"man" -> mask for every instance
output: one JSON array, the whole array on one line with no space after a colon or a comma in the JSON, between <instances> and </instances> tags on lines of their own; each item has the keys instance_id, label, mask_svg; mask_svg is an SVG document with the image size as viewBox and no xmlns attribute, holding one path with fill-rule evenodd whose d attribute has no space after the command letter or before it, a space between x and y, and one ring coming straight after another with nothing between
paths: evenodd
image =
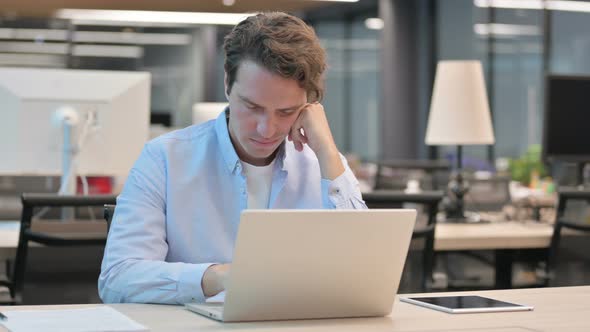
<instances>
[{"instance_id":1,"label":"man","mask_svg":"<svg viewBox=\"0 0 590 332\"><path fill-rule=\"evenodd\" d=\"M358 188L358 183L335 144L320 100L323 94L322 77L325 67L325 54L313 30L298 18L282 13L266 13L250 17L238 24L225 39L225 84L229 107L215 120L164 135L149 142L129 174L125 187L119 197L106 248L99 280L99 294L105 302L183 303L203 300L222 291L230 268L241 211L248 208L347 209L366 208Z\"/></svg>"}]
</instances>

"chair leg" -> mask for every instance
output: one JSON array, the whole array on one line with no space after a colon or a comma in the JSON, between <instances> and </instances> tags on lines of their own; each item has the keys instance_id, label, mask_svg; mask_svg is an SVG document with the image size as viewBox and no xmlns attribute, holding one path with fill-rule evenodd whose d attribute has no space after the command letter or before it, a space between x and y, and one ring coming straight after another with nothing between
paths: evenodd
<instances>
[{"instance_id":1,"label":"chair leg","mask_svg":"<svg viewBox=\"0 0 590 332\"><path fill-rule=\"evenodd\" d=\"M12 280L13 276L12 265L12 261L9 259L8 258L5 262L5 267L6 275L8 280Z\"/></svg>"}]
</instances>

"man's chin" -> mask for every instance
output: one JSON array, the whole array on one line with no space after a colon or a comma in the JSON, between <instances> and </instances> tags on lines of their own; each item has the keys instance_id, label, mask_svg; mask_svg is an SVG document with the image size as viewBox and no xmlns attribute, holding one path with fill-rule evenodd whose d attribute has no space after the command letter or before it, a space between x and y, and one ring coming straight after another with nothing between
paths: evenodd
<instances>
[{"instance_id":1,"label":"man's chin","mask_svg":"<svg viewBox=\"0 0 590 332\"><path fill-rule=\"evenodd\" d=\"M257 148L251 148L248 152L249 158L256 161L256 163L259 163L263 161L270 161L267 159L273 158L280 144L276 146L263 149Z\"/></svg>"},{"instance_id":2,"label":"man's chin","mask_svg":"<svg viewBox=\"0 0 590 332\"><path fill-rule=\"evenodd\" d=\"M257 149L253 149L251 154L250 155L255 158L258 159L265 159L270 157L273 156L276 150L276 148L272 148L274 149L263 149L265 150Z\"/></svg>"}]
</instances>

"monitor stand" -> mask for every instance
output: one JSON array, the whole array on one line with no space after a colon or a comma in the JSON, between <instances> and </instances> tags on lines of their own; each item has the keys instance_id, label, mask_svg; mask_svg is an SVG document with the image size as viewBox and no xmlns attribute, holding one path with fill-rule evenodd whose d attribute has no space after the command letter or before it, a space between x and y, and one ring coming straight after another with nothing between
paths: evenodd
<instances>
[{"instance_id":1,"label":"monitor stand","mask_svg":"<svg viewBox=\"0 0 590 332\"><path fill-rule=\"evenodd\" d=\"M77 144L75 144L73 132L79 121L78 113L72 107L64 106L57 109L54 114L54 121L61 126L63 135L62 150L62 170L59 195L76 195L76 168L74 162L74 157L77 152ZM75 215L75 209L72 207L61 207L61 217L62 221L66 221L73 220Z\"/></svg>"}]
</instances>

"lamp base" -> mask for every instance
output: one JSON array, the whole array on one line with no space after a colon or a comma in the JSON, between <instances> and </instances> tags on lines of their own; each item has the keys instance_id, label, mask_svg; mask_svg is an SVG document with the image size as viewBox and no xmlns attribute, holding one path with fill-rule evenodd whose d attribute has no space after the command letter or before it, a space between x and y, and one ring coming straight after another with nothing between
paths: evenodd
<instances>
[{"instance_id":1,"label":"lamp base","mask_svg":"<svg viewBox=\"0 0 590 332\"><path fill-rule=\"evenodd\" d=\"M471 212L466 212L464 208L464 196L469 192L469 186L468 182L464 180L462 173L462 145L457 145L457 164L455 173L451 175L450 181L448 185L448 196L443 199L443 207L445 212L441 217L436 219L443 222L454 223L479 223L483 222L479 214Z\"/></svg>"}]
</instances>

